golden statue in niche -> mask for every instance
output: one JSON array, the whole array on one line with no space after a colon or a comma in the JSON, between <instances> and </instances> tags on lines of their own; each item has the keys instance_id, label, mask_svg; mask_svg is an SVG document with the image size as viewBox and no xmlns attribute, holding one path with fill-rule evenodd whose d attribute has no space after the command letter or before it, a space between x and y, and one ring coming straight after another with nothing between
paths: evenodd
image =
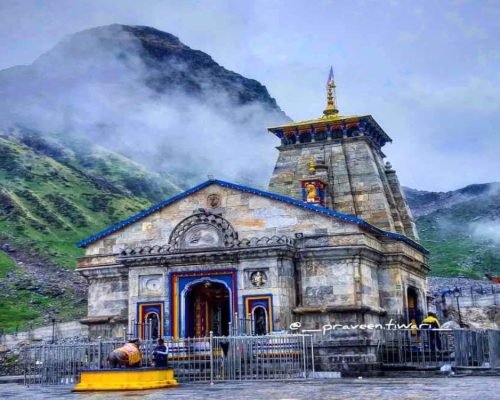
<instances>
[{"instance_id":1,"label":"golden statue in niche","mask_svg":"<svg viewBox=\"0 0 500 400\"><path fill-rule=\"evenodd\" d=\"M307 191L306 200L308 202L316 202L317 196L317 191L316 187L314 183L306 183L305 185L306 193Z\"/></svg>"}]
</instances>

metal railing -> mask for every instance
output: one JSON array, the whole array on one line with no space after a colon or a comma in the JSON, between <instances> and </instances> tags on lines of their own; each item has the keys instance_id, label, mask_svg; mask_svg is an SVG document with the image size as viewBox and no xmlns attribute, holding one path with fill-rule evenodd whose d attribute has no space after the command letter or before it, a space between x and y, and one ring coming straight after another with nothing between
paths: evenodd
<instances>
[{"instance_id":1,"label":"metal railing","mask_svg":"<svg viewBox=\"0 0 500 400\"><path fill-rule=\"evenodd\" d=\"M131 333L126 334L127 338L137 337L141 338L145 340L153 340L158 338L160 333L159 325L155 332L152 322L146 322L142 323L132 322L132 327Z\"/></svg>"},{"instance_id":2,"label":"metal railing","mask_svg":"<svg viewBox=\"0 0 500 400\"><path fill-rule=\"evenodd\" d=\"M243 336L216 336L193 338L166 339L165 344L168 348L168 366L174 369L176 379L181 382L205 382L247 380L278 380L306 378L309 371L314 370L313 357L312 337L307 335L294 334L288 335ZM89 369L96 370L110 368L107 357L112 350L123 345L123 341L101 341L75 344L54 344L31 346L26 346L22 353L24 369L25 384L30 385L34 384L51 385L74 384L78 381L80 371ZM145 340L140 344L143 356L140 367L153 367L152 357L156 342L152 340Z\"/></svg>"},{"instance_id":3,"label":"metal railing","mask_svg":"<svg viewBox=\"0 0 500 400\"><path fill-rule=\"evenodd\" d=\"M386 367L401 367L436 368L448 364L455 367L495 367L500 366L500 330L477 331L467 330L440 330L418 329L380 330L379 347L378 351L380 360Z\"/></svg>"},{"instance_id":4,"label":"metal railing","mask_svg":"<svg viewBox=\"0 0 500 400\"><path fill-rule=\"evenodd\" d=\"M240 317L238 313L234 313L231 320L228 323L228 331L229 335L236 336L263 334L269 333L264 329L264 332L255 332L255 321L252 314L248 314L248 318ZM132 320L129 329L129 333L124 333L124 338L130 338L135 336L146 340L159 338L160 329L159 325L155 330L153 323L149 321L146 321L142 323Z\"/></svg>"},{"instance_id":5,"label":"metal railing","mask_svg":"<svg viewBox=\"0 0 500 400\"><path fill-rule=\"evenodd\" d=\"M251 313L248 318L243 318L238 316L238 313L234 313L232 321L229 322L229 333L234 336L255 335L254 326L254 320Z\"/></svg>"},{"instance_id":6,"label":"metal railing","mask_svg":"<svg viewBox=\"0 0 500 400\"><path fill-rule=\"evenodd\" d=\"M268 335L264 336L241 336L213 337L213 357L211 371L213 375L210 381L261 380L280 380L306 378L309 371L314 371L312 337L304 335Z\"/></svg>"}]
</instances>

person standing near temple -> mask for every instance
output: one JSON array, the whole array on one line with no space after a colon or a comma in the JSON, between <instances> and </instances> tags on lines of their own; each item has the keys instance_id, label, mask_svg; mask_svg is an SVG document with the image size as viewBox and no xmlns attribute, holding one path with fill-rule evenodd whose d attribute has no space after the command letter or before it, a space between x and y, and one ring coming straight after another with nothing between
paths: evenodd
<instances>
[{"instance_id":1,"label":"person standing near temple","mask_svg":"<svg viewBox=\"0 0 500 400\"><path fill-rule=\"evenodd\" d=\"M167 367L168 363L168 349L164 342L162 338L158 339L158 344L155 348L153 352L155 367Z\"/></svg>"},{"instance_id":2,"label":"person standing near temple","mask_svg":"<svg viewBox=\"0 0 500 400\"><path fill-rule=\"evenodd\" d=\"M427 317L422 321L422 325L427 325L427 329L431 329L430 334L430 347L431 351L437 351L441 350L441 341L440 337L439 332L435 331L440 329L440 323L437 316L434 312L429 312Z\"/></svg>"}]
</instances>

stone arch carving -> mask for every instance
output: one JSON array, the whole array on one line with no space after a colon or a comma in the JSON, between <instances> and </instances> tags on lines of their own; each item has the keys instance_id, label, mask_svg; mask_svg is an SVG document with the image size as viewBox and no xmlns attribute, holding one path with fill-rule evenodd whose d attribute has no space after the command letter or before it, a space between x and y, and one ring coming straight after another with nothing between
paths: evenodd
<instances>
[{"instance_id":1,"label":"stone arch carving","mask_svg":"<svg viewBox=\"0 0 500 400\"><path fill-rule=\"evenodd\" d=\"M204 210L182 220L175 228L170 235L169 244L175 249L179 249L221 247L232 247L238 242L238 235L229 222L220 216Z\"/></svg>"}]
</instances>

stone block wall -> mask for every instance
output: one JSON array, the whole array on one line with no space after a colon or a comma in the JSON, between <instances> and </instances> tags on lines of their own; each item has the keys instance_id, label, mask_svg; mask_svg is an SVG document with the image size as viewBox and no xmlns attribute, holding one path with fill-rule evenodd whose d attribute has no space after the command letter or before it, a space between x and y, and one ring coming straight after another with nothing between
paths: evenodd
<instances>
[{"instance_id":1,"label":"stone block wall","mask_svg":"<svg viewBox=\"0 0 500 400\"><path fill-rule=\"evenodd\" d=\"M211 194L219 194L221 198L221 204L217 210L226 220L230 222L240 239L265 236L270 237L276 235L288 235L292 237L298 232L306 234L314 234L319 229L327 233L345 234L359 232L360 228L354 224L311 212L298 207L253 194L213 185L199 191L179 202L173 204L145 217L123 229L110 234L106 238L95 241L86 247L86 255L108 255L116 254L126 248L130 248L156 245L163 246L169 243L170 235L177 224L191 215L198 209L207 207L207 197Z\"/></svg>"},{"instance_id":2,"label":"stone block wall","mask_svg":"<svg viewBox=\"0 0 500 400\"><path fill-rule=\"evenodd\" d=\"M418 298L418 307L422 315L427 312L426 295L426 275L427 271L415 269L405 268L404 264L391 261L385 261L379 270L378 275L378 281L381 304L389 316L405 316L408 305L407 294L408 287L414 288L417 292Z\"/></svg>"},{"instance_id":3,"label":"stone block wall","mask_svg":"<svg viewBox=\"0 0 500 400\"><path fill-rule=\"evenodd\" d=\"M415 223L410 209L407 203L396 173L390 165L386 167L385 172L389 186L394 198L395 204L401 218L401 221L403 225L403 233L408 237L414 240L418 241L419 239L418 231Z\"/></svg>"},{"instance_id":4,"label":"stone block wall","mask_svg":"<svg viewBox=\"0 0 500 400\"><path fill-rule=\"evenodd\" d=\"M381 229L404 234L413 239L418 239L411 214L402 193L395 173L387 176L383 162L383 155L379 149L372 145L368 137L360 136L350 138L338 139L320 143L312 143L281 146L277 162L268 187L269 191L302 200L300 180L307 178L319 178L328 184L328 194L326 202L326 206L339 212L359 217ZM312 176L307 167L312 157L317 165L316 171Z\"/></svg>"},{"instance_id":5,"label":"stone block wall","mask_svg":"<svg viewBox=\"0 0 500 400\"><path fill-rule=\"evenodd\" d=\"M427 260L422 252L401 241L364 230L357 224L323 215L304 208L247 192L214 184L190 195L90 244L86 249L87 255L81 260L79 270L90 279L88 322L114 325L114 330L123 318L130 323L137 319L137 303L151 301L163 303L165 333L169 332L170 293L168 273L190 271L215 271L219 269L237 269L238 315L245 318L244 295L272 295L274 330L288 329L291 322L299 321L316 325L329 322L333 318L352 323L378 323L381 315L401 313L405 306L405 288L410 285L424 291ZM148 248L168 245L171 235L186 219L192 220L194 214L200 215L200 209L216 212L219 223L230 224L239 240L275 236L284 236L294 239L278 249L241 249L236 246L188 249L179 248L153 257L147 252L133 253L142 261L135 263L119 253L126 248ZM374 171L380 166L364 140L352 142L352 152L359 153L357 157L344 156L346 168L355 173L348 178L349 184L368 194L353 192L352 206L369 210L371 199L383 196L389 185L372 177L367 178L362 172L368 163ZM257 270L265 271L268 279L264 285L257 287L250 284L250 273ZM219 196L220 202L216 209L210 209L207 198L215 194ZM154 280L158 283L148 286L147 282ZM158 258L151 264L148 257Z\"/></svg>"},{"instance_id":6,"label":"stone block wall","mask_svg":"<svg viewBox=\"0 0 500 400\"><path fill-rule=\"evenodd\" d=\"M305 307L320 307L324 305L336 305L355 304L354 281L354 269L352 264L352 260L313 257L309 257L301 262L302 305Z\"/></svg>"},{"instance_id":7,"label":"stone block wall","mask_svg":"<svg viewBox=\"0 0 500 400\"><path fill-rule=\"evenodd\" d=\"M88 303L89 315L96 316L121 315L126 315L126 311L128 308L128 298L129 294L128 287L128 278L125 276L116 276L114 277L109 277L92 280L89 286L88 299Z\"/></svg>"}]
</instances>

